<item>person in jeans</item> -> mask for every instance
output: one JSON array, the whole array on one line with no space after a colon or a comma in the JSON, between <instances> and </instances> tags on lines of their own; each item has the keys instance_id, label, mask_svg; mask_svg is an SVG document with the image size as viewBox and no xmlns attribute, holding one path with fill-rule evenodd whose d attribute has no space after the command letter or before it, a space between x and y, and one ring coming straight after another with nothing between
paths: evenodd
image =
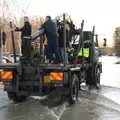
<instances>
[{"instance_id":1,"label":"person in jeans","mask_svg":"<svg viewBox=\"0 0 120 120\"><path fill-rule=\"evenodd\" d=\"M63 62L65 59L66 63L68 63L68 56L67 49L65 52L66 56L65 57L67 58L64 58L64 24L60 24L62 25L57 25L59 26L58 30L59 36L59 49L62 62ZM66 48L70 47L69 46L69 26L67 23L65 27L66 27Z\"/></svg>"},{"instance_id":2,"label":"person in jeans","mask_svg":"<svg viewBox=\"0 0 120 120\"><path fill-rule=\"evenodd\" d=\"M48 44L47 46L48 50L48 57L51 63L53 61L55 63L60 63L61 61L59 52L58 37L57 26L56 25L52 20L50 16L46 16L46 18L44 24L40 27L39 31L40 30L44 29L46 36Z\"/></svg>"}]
</instances>

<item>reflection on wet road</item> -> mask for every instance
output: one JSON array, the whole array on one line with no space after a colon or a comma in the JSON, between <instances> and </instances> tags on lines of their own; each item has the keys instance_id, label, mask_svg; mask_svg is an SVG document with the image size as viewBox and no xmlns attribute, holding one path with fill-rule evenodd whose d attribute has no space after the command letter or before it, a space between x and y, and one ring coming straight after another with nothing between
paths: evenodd
<instances>
[{"instance_id":1,"label":"reflection on wet road","mask_svg":"<svg viewBox=\"0 0 120 120\"><path fill-rule=\"evenodd\" d=\"M59 120L64 111L66 107L65 101L62 105L62 103L57 103L62 101L58 100L58 96L56 101L53 97L53 96L43 99L39 100L38 98L40 97L34 99L34 97L30 98L27 98L29 99L21 103L13 103L13 102L8 100L7 95L3 91L1 88L0 93L1 97L0 98L0 103L1 101L0 108L0 120L49 120L47 119L52 120Z\"/></svg>"},{"instance_id":2,"label":"reflection on wet road","mask_svg":"<svg viewBox=\"0 0 120 120\"><path fill-rule=\"evenodd\" d=\"M51 115L49 113L48 109L42 106L39 101L33 100L34 99L30 99L22 103L17 104L13 103L9 103L8 105L8 102L6 107L1 107L0 114L0 119L3 120L34 120L32 119L37 120L45 120L49 118L49 120L55 120L55 119L53 116L51 119Z\"/></svg>"},{"instance_id":3,"label":"reflection on wet road","mask_svg":"<svg viewBox=\"0 0 120 120\"><path fill-rule=\"evenodd\" d=\"M81 100L80 103L77 104L72 106L66 111L64 113L62 117L62 120L120 120L120 104L115 103L115 101L111 101L109 97L109 100L106 96L107 94L107 89L111 89L113 88L105 87L103 86L101 91L100 92L98 91L99 92L94 91L88 92L81 92L80 96ZM120 90L119 89L116 89L117 92L118 90L120 94ZM101 93L105 93L106 95L105 95Z\"/></svg>"},{"instance_id":4,"label":"reflection on wet road","mask_svg":"<svg viewBox=\"0 0 120 120\"><path fill-rule=\"evenodd\" d=\"M11 101L9 101L5 93L1 90L0 91L0 96L1 94L0 101L0 120L49 120L47 119L52 120L120 120L120 105L114 101L111 101L109 96L108 98L108 96L113 90L120 93L120 90L116 88L114 88L102 86L101 90L99 91L94 90L90 91L81 91L79 95L79 100L77 104L75 105L69 106L65 100L61 102L58 99L58 101L54 98L48 97L47 99L43 99L41 100L37 98L30 98L27 100L23 102L18 104L14 103Z\"/></svg>"}]
</instances>

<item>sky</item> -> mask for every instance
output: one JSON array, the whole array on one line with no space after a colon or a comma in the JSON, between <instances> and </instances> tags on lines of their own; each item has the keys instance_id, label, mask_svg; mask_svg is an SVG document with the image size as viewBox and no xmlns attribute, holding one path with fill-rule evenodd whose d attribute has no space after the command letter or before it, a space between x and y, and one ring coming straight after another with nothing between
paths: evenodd
<instances>
[{"instance_id":1,"label":"sky","mask_svg":"<svg viewBox=\"0 0 120 120\"><path fill-rule=\"evenodd\" d=\"M97 26L96 27L96 32L99 36L99 40L102 40L103 38L107 38L109 46L110 45L111 45L113 41L112 42L113 32L114 34L115 27L120 26L120 0L63 0L57 1L59 0L26 0L29 5L29 8L27 5L27 11L26 15L31 16L41 16L46 17L44 16L49 15L53 18L63 13L68 13L72 18L76 24L76 25L80 26L80 24L83 18L85 20L85 24L84 29L86 29L91 30L93 25ZM15 0L18 1L20 0Z\"/></svg>"}]
</instances>

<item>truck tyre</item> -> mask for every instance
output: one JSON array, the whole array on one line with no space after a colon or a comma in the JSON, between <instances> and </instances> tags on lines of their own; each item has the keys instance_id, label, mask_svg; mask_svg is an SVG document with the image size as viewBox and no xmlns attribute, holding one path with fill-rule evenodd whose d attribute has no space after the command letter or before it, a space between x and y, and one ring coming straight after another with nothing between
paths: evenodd
<instances>
[{"instance_id":1,"label":"truck tyre","mask_svg":"<svg viewBox=\"0 0 120 120\"><path fill-rule=\"evenodd\" d=\"M11 101L13 98L13 93L11 92L7 92L8 97Z\"/></svg>"},{"instance_id":2,"label":"truck tyre","mask_svg":"<svg viewBox=\"0 0 120 120\"><path fill-rule=\"evenodd\" d=\"M95 68L89 68L87 73L87 77L86 84L91 88L92 87L96 87L98 90L100 87L100 70L96 65Z\"/></svg>"},{"instance_id":3,"label":"truck tyre","mask_svg":"<svg viewBox=\"0 0 120 120\"><path fill-rule=\"evenodd\" d=\"M93 85L93 81L92 72L92 68L89 67L87 71L87 74L86 85L91 86Z\"/></svg>"},{"instance_id":4,"label":"truck tyre","mask_svg":"<svg viewBox=\"0 0 120 120\"><path fill-rule=\"evenodd\" d=\"M14 101L15 102L20 102L24 101L27 97L27 94L26 96L24 95L17 95L17 93L9 92L7 92L8 96L9 99Z\"/></svg>"},{"instance_id":5,"label":"truck tyre","mask_svg":"<svg viewBox=\"0 0 120 120\"><path fill-rule=\"evenodd\" d=\"M97 89L100 89L100 73L101 75L100 70L96 65L94 73L95 74L94 77L96 83L95 84Z\"/></svg>"},{"instance_id":6,"label":"truck tyre","mask_svg":"<svg viewBox=\"0 0 120 120\"><path fill-rule=\"evenodd\" d=\"M79 87L79 80L76 74L75 73L72 77L71 83L70 87L71 85L69 92L69 103L71 104L75 104L76 103L78 99Z\"/></svg>"}]
</instances>

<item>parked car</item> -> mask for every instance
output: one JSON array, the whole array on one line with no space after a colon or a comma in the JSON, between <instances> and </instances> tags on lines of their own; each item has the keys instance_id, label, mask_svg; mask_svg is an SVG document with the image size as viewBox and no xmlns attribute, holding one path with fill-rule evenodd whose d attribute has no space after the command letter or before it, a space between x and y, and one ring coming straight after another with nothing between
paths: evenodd
<instances>
[{"instance_id":1,"label":"parked car","mask_svg":"<svg viewBox=\"0 0 120 120\"><path fill-rule=\"evenodd\" d=\"M14 61L14 54L9 54L8 57L13 60L11 61ZM21 54L16 54L16 61L18 62L20 58Z\"/></svg>"},{"instance_id":2,"label":"parked car","mask_svg":"<svg viewBox=\"0 0 120 120\"><path fill-rule=\"evenodd\" d=\"M11 58L4 56L3 55L2 63L13 63L14 62Z\"/></svg>"}]
</instances>

